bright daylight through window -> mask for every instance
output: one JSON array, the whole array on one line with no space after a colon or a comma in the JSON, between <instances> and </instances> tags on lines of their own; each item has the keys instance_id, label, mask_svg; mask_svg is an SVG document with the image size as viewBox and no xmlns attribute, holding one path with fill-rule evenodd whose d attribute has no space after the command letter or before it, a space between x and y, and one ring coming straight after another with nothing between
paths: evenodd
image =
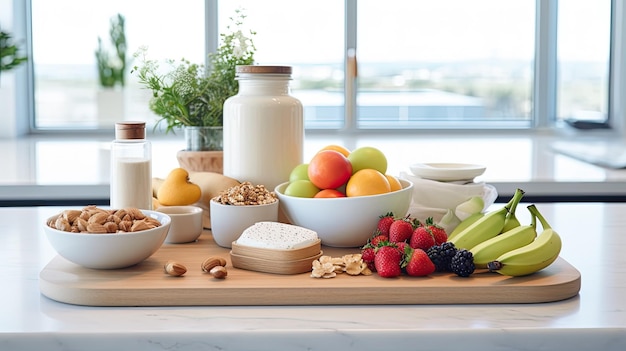
<instances>
[{"instance_id":1,"label":"bright daylight through window","mask_svg":"<svg viewBox=\"0 0 626 351\"><path fill-rule=\"evenodd\" d=\"M535 99L548 98L535 93L538 7L541 1L517 0L451 0L429 1L393 0L363 0L296 2L284 0L252 1L218 1L217 15L204 10L213 0L193 0L172 6L173 0L94 1L66 0L31 0L34 83L34 125L37 130L110 128L117 119L143 120L152 126L158 118L148 108L149 93L131 72L134 51L145 45L154 59L184 59L203 64L206 58L206 36L220 34L238 7L247 13L245 25L255 33L256 63L294 66L293 94L303 102L306 127L310 129L513 128L533 127ZM558 63L550 74L555 80L557 104L551 116L542 116L547 120L579 118L605 121L608 115L611 0L568 0L558 2L558 11L549 15L549 23L558 23L557 49ZM119 27L118 15L122 15L126 45L125 84L106 87L100 82L96 53L99 43L114 57L116 52L110 30ZM205 22L218 20L217 31L206 31ZM352 48L357 58L345 63ZM102 107L118 106L116 111Z\"/></svg>"}]
</instances>

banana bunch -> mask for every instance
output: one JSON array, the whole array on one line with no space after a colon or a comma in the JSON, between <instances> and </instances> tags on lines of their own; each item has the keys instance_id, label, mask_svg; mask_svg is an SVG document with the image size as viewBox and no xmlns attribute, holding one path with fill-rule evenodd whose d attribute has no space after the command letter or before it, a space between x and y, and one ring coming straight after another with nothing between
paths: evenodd
<instances>
[{"instance_id":1,"label":"banana bunch","mask_svg":"<svg viewBox=\"0 0 626 351\"><path fill-rule=\"evenodd\" d=\"M484 241L471 248L469 251L473 253L473 261L477 269L486 269L489 262L496 260L505 253L527 245L534 241L537 235L536 228L536 217L531 211L531 224L527 225L520 225L506 230L506 223L502 233Z\"/></svg>"},{"instance_id":2,"label":"banana bunch","mask_svg":"<svg viewBox=\"0 0 626 351\"><path fill-rule=\"evenodd\" d=\"M485 241L495 237L502 233L507 223L507 219L511 218L511 210L516 208L517 204L521 201L525 191L517 188L512 198L504 207L497 210L492 211L485 214L475 214L467 218L459 224L455 230L449 236L448 241L453 243L456 248L469 250L475 246ZM514 227L509 225L511 229ZM517 223L519 227L519 221Z\"/></svg>"},{"instance_id":3,"label":"banana bunch","mask_svg":"<svg viewBox=\"0 0 626 351\"><path fill-rule=\"evenodd\" d=\"M551 228L549 224L538 210L535 205L529 205L528 209L534 217L540 220L543 230L532 242L528 244L504 253L494 260L487 263L487 267L490 271L509 276L522 276L531 274L546 268L558 258L562 245L561 239L557 232Z\"/></svg>"}]
</instances>

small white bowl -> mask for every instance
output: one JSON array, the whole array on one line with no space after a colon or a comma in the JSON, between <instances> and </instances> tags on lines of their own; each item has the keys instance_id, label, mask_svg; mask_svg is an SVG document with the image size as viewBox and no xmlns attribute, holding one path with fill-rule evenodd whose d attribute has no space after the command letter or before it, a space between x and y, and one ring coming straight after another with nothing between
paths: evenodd
<instances>
[{"instance_id":1,"label":"small white bowl","mask_svg":"<svg viewBox=\"0 0 626 351\"><path fill-rule=\"evenodd\" d=\"M151 229L135 232L104 234L72 233L55 229L46 224L60 215L51 216L44 224L44 231L50 243L59 255L72 262L85 267L95 269L115 269L128 267L140 263L156 252L162 245L167 235L171 222L170 217L166 214L148 210L141 210L144 214L159 221L161 226Z\"/></svg>"},{"instance_id":2,"label":"small white bowl","mask_svg":"<svg viewBox=\"0 0 626 351\"><path fill-rule=\"evenodd\" d=\"M258 222L267 221L278 221L279 200L269 204L259 205L245 205L241 206L224 204L211 200L210 202L211 224L211 230L213 238L217 245L227 248L231 248L233 242L237 240L244 230Z\"/></svg>"},{"instance_id":3,"label":"small white bowl","mask_svg":"<svg viewBox=\"0 0 626 351\"><path fill-rule=\"evenodd\" d=\"M165 241L167 243L172 243L176 244L194 242L199 238L203 230L203 209L196 206L163 206L157 208L156 211L167 214L171 217L171 223L168 234Z\"/></svg>"},{"instance_id":4,"label":"small white bowl","mask_svg":"<svg viewBox=\"0 0 626 351\"><path fill-rule=\"evenodd\" d=\"M412 195L413 183L403 179L399 179L403 189L392 192L378 195L336 198L307 198L288 196L283 194L289 182L280 184L274 189L280 201L281 207L289 221L293 224L316 231L323 245L337 247L356 247L363 246L372 235L376 227L380 216L390 212L399 217L405 216L410 206Z\"/></svg>"},{"instance_id":5,"label":"small white bowl","mask_svg":"<svg viewBox=\"0 0 626 351\"><path fill-rule=\"evenodd\" d=\"M485 171L486 167L482 165L459 163L415 163L410 166L410 169L413 174L422 178L431 180L448 182L449 181L468 181L473 179L478 176L482 175Z\"/></svg>"}]
</instances>

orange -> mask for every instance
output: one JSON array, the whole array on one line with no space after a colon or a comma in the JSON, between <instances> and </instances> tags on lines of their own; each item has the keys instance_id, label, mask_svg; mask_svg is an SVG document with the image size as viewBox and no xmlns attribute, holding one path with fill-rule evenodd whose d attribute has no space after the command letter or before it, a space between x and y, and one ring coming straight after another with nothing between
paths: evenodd
<instances>
[{"instance_id":1,"label":"orange","mask_svg":"<svg viewBox=\"0 0 626 351\"><path fill-rule=\"evenodd\" d=\"M320 151L329 150L333 150L339 152L345 156L346 158L350 154L350 150L345 147L340 145L332 144L333 145L328 145L319 150Z\"/></svg>"},{"instance_id":2,"label":"orange","mask_svg":"<svg viewBox=\"0 0 626 351\"><path fill-rule=\"evenodd\" d=\"M324 189L320 191L313 197L316 198L331 198L346 197L346 195L340 191L336 189Z\"/></svg>"},{"instance_id":3,"label":"orange","mask_svg":"<svg viewBox=\"0 0 626 351\"><path fill-rule=\"evenodd\" d=\"M391 190L389 191L396 191L402 189L402 186L398 179L391 175L387 174L385 175L388 180L389 181Z\"/></svg>"},{"instance_id":4,"label":"orange","mask_svg":"<svg viewBox=\"0 0 626 351\"><path fill-rule=\"evenodd\" d=\"M391 191L391 187L386 176L377 170L366 168L368 169L362 169L353 174L348 181L346 188L346 195L350 197L372 195L387 193Z\"/></svg>"}]
</instances>

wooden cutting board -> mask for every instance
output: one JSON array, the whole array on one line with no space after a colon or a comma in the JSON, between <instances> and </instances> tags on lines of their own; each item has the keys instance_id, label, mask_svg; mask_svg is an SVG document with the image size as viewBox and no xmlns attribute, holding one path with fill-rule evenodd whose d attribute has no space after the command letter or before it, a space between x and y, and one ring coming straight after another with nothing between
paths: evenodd
<instances>
[{"instance_id":1,"label":"wooden cutting board","mask_svg":"<svg viewBox=\"0 0 626 351\"><path fill-rule=\"evenodd\" d=\"M505 303L537 303L563 300L577 295L580 289L581 279L580 272L561 257L545 270L526 277L506 277L490 272L475 273L467 279L448 273L437 273L427 277L417 277L381 278L375 274L368 276L351 276L344 273L329 279L312 278L308 273L289 275L263 273L233 268L230 262L229 249L218 247L213 241L209 231L205 231L197 242L184 244L164 244L160 250L142 263L129 268L113 270L93 270L76 265L59 256L55 257L40 273L40 290L45 296L64 303L93 306L161 306L202 305L206 306L243 305L344 305L367 304L482 304ZM222 280L215 279L201 270L200 265L205 258L217 255L228 260L228 277ZM185 265L189 271L182 277L167 276L163 271L163 264L169 260L175 260ZM359 253L359 248L348 249L323 247L324 254L336 257L349 253Z\"/></svg>"}]
</instances>

